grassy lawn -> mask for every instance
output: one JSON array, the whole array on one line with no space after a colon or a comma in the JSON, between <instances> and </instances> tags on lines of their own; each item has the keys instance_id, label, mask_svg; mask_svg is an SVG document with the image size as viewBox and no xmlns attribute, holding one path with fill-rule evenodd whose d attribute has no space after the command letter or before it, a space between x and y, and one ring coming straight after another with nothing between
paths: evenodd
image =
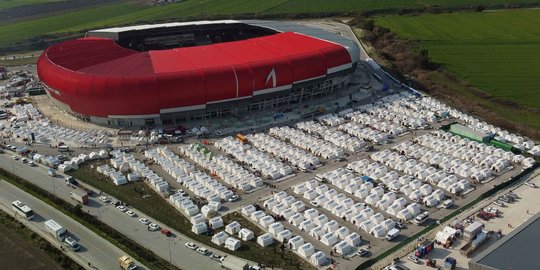
<instances>
[{"instance_id":1,"label":"grassy lawn","mask_svg":"<svg viewBox=\"0 0 540 270\"><path fill-rule=\"evenodd\" d=\"M197 235L191 232L191 225L190 221L160 195L143 182L136 182L125 185L119 186L114 185L110 179L101 174L91 167L91 163L96 167L107 162L105 161L98 161L80 166L78 170L72 171L70 174L86 183L91 185L103 191L132 206L151 218L157 220L197 241L205 243L225 252L230 253L231 251L226 249L222 246L218 246L211 243L211 236L203 235ZM270 265L284 269L313 269L310 265L299 257L294 254L289 252L282 255L278 247L270 247L264 248L260 246L254 241L243 242L244 246L233 254L234 255L265 264ZM237 220L244 226L253 230L256 236L260 236L263 232L239 214L224 218L226 224L233 220Z\"/></svg>"},{"instance_id":2,"label":"grassy lawn","mask_svg":"<svg viewBox=\"0 0 540 270\"><path fill-rule=\"evenodd\" d=\"M435 15L405 16L389 16L375 18L376 24L388 28L402 37L418 41L429 50L431 60L444 66L449 70L471 83L471 85L485 91L495 97L515 102L533 108L540 108L540 92L537 87L540 83L540 28L540 10L534 9L523 9L476 13L455 13ZM540 127L540 119L532 119L537 127Z\"/></svg>"},{"instance_id":3,"label":"grassy lawn","mask_svg":"<svg viewBox=\"0 0 540 270\"><path fill-rule=\"evenodd\" d=\"M437 5L448 7L462 6L493 5L504 3L530 3L530 0L457 0L453 1L437 0L366 0L362 1L352 0L271 0L263 1L241 0L191 0L178 3L153 7L141 5L135 1L129 1L104 5L38 19L16 22L4 25L0 29L0 47L19 42L27 43L30 38L47 34L70 33L78 33L87 30L116 25L140 23L144 21L169 20L194 20L218 16L234 16L242 18L241 14L261 14L321 13L332 12L358 12L370 10L396 10L402 8L417 8ZM37 0L0 1L0 5L7 4L3 2L46 2Z\"/></svg>"},{"instance_id":4,"label":"grassy lawn","mask_svg":"<svg viewBox=\"0 0 540 270\"><path fill-rule=\"evenodd\" d=\"M15 7L22 6L37 4L49 3L65 1L67 0L1 0L0 3L0 10L3 9L7 9Z\"/></svg>"}]
</instances>

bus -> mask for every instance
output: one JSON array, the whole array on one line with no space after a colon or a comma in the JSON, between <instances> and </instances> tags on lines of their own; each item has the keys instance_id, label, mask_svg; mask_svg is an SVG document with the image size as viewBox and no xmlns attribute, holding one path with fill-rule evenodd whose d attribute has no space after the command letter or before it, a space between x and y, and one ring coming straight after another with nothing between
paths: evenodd
<instances>
[{"instance_id":1,"label":"bus","mask_svg":"<svg viewBox=\"0 0 540 270\"><path fill-rule=\"evenodd\" d=\"M248 142L247 138L243 135L242 134L238 134L237 133L236 138L241 144L246 144Z\"/></svg>"},{"instance_id":2,"label":"bus","mask_svg":"<svg viewBox=\"0 0 540 270\"><path fill-rule=\"evenodd\" d=\"M16 200L17 201L12 202L12 207L16 214L17 214L29 220L33 218L34 217L34 213L32 209L20 201Z\"/></svg>"}]
</instances>

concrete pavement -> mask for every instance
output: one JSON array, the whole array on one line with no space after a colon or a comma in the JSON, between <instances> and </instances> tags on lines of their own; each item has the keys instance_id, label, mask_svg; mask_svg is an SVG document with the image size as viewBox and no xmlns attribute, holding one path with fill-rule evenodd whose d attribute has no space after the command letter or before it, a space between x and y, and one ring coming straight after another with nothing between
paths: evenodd
<instances>
[{"instance_id":1,"label":"concrete pavement","mask_svg":"<svg viewBox=\"0 0 540 270\"><path fill-rule=\"evenodd\" d=\"M183 246L187 242L195 242L177 232L172 232L177 236L174 238L168 238L158 232L147 232L147 226L137 220L144 215L134 208L133 210L140 216L136 218L131 217L117 210L113 206L103 203L96 197L90 197L88 205L83 207L83 210L101 219L102 221L144 247L148 248L162 258L170 262L174 265L182 269L220 269L220 264L213 260L208 256L203 256ZM46 167L41 165L34 167L28 165L10 158L13 153L7 150L6 154L0 154L0 167L7 170L52 193L64 200L75 204L75 202L69 198L69 192L74 190L65 184L63 176L51 177L46 174ZM223 253L205 245L211 251L219 254ZM153 220L162 227L167 227L162 224ZM203 244L195 243L200 246L204 246Z\"/></svg>"},{"instance_id":2,"label":"concrete pavement","mask_svg":"<svg viewBox=\"0 0 540 270\"><path fill-rule=\"evenodd\" d=\"M46 203L36 198L4 180L0 180L0 203L3 209L12 214L11 203L16 200L20 200L31 208L35 212L35 217L31 220L17 219L28 227L39 234L54 245L58 247L62 246L61 242L54 238L46 231L44 222L50 219L52 219L68 230L70 236L79 241L81 248L77 253L66 248L65 253L71 257L86 269L113 269L118 268L118 258L126 253L92 231ZM142 270L147 268L137 261L137 264Z\"/></svg>"}]
</instances>

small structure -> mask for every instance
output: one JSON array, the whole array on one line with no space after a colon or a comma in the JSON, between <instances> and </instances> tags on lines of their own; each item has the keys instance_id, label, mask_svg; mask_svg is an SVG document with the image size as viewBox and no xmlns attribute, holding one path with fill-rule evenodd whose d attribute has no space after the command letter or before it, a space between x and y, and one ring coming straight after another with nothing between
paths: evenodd
<instances>
[{"instance_id":1,"label":"small structure","mask_svg":"<svg viewBox=\"0 0 540 270\"><path fill-rule=\"evenodd\" d=\"M250 230L246 228L242 228L238 233L238 237L243 240L246 241L248 241L254 239L254 233Z\"/></svg>"},{"instance_id":2,"label":"small structure","mask_svg":"<svg viewBox=\"0 0 540 270\"><path fill-rule=\"evenodd\" d=\"M233 222L225 226L225 231L230 234L233 235L237 233L241 230L241 226L237 221L233 221Z\"/></svg>"},{"instance_id":3,"label":"small structure","mask_svg":"<svg viewBox=\"0 0 540 270\"><path fill-rule=\"evenodd\" d=\"M299 247L297 251L300 256L306 259L307 259L315 253L315 250L312 244L310 243L305 243Z\"/></svg>"},{"instance_id":4,"label":"small structure","mask_svg":"<svg viewBox=\"0 0 540 270\"><path fill-rule=\"evenodd\" d=\"M223 245L228 237L228 235L224 232L222 231L212 236L211 242L217 245Z\"/></svg>"},{"instance_id":5,"label":"small structure","mask_svg":"<svg viewBox=\"0 0 540 270\"><path fill-rule=\"evenodd\" d=\"M211 228L215 230L216 229L223 227L224 225L223 219L220 217L215 217L211 219L210 218L209 223Z\"/></svg>"},{"instance_id":6,"label":"small structure","mask_svg":"<svg viewBox=\"0 0 540 270\"><path fill-rule=\"evenodd\" d=\"M318 267L318 266L322 266L327 264L329 259L328 258L325 253L321 251L316 251L310 258L310 262L314 265Z\"/></svg>"},{"instance_id":7,"label":"small structure","mask_svg":"<svg viewBox=\"0 0 540 270\"><path fill-rule=\"evenodd\" d=\"M347 255L351 253L354 249L354 248L345 241L341 241L334 246L333 249L337 254L343 255Z\"/></svg>"},{"instance_id":8,"label":"small structure","mask_svg":"<svg viewBox=\"0 0 540 270\"><path fill-rule=\"evenodd\" d=\"M278 233L276 237L278 241L284 243L282 242L289 241L292 237L292 232L290 230L286 229Z\"/></svg>"},{"instance_id":9,"label":"small structure","mask_svg":"<svg viewBox=\"0 0 540 270\"><path fill-rule=\"evenodd\" d=\"M300 246L304 245L305 242L301 236L293 236L289 241L289 243L291 247L291 249L296 250L298 250Z\"/></svg>"},{"instance_id":10,"label":"small structure","mask_svg":"<svg viewBox=\"0 0 540 270\"><path fill-rule=\"evenodd\" d=\"M265 247L270 245L273 244L273 239L271 234L269 233L265 233L257 238L257 242L260 246Z\"/></svg>"},{"instance_id":11,"label":"small structure","mask_svg":"<svg viewBox=\"0 0 540 270\"><path fill-rule=\"evenodd\" d=\"M206 223L197 223L192 226L192 232L198 235L202 234L207 232L208 230Z\"/></svg>"},{"instance_id":12,"label":"small structure","mask_svg":"<svg viewBox=\"0 0 540 270\"><path fill-rule=\"evenodd\" d=\"M233 237L228 237L225 241L225 248L226 248L232 251L235 251L241 247L241 241Z\"/></svg>"}]
</instances>

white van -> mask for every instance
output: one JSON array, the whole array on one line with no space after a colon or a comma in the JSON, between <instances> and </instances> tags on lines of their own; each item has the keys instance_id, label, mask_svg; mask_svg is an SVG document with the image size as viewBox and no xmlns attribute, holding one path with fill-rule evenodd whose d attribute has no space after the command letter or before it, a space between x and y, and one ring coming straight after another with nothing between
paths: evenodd
<instances>
[{"instance_id":1,"label":"white van","mask_svg":"<svg viewBox=\"0 0 540 270\"><path fill-rule=\"evenodd\" d=\"M412 221L415 225L419 225L423 223L427 220L429 216L429 212L425 211L424 212L420 214Z\"/></svg>"},{"instance_id":2,"label":"white van","mask_svg":"<svg viewBox=\"0 0 540 270\"><path fill-rule=\"evenodd\" d=\"M58 146L58 151L61 152L68 152L69 150L69 146L65 145L60 145L62 146Z\"/></svg>"},{"instance_id":3,"label":"white van","mask_svg":"<svg viewBox=\"0 0 540 270\"><path fill-rule=\"evenodd\" d=\"M393 240L395 238L399 235L400 231L399 229L395 228L391 229L388 233L387 232L386 239L389 241Z\"/></svg>"},{"instance_id":4,"label":"white van","mask_svg":"<svg viewBox=\"0 0 540 270\"><path fill-rule=\"evenodd\" d=\"M453 201L454 200L448 199L444 201L443 200L442 207L447 209L447 208L451 207L454 203Z\"/></svg>"}]
</instances>

